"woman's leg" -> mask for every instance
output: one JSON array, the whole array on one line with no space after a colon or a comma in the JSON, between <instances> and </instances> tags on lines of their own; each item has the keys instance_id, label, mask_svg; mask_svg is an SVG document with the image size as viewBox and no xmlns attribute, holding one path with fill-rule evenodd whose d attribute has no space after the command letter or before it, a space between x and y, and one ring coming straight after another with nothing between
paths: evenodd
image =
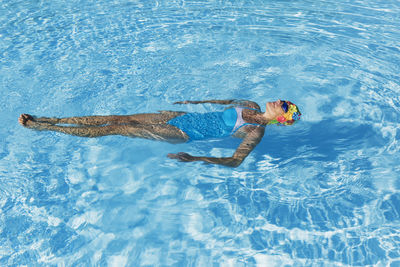
<instances>
[{"instance_id":1,"label":"woman's leg","mask_svg":"<svg viewBox=\"0 0 400 267\"><path fill-rule=\"evenodd\" d=\"M124 119L120 115L121 119L116 118L120 116L84 116L82 117L75 117L59 118L55 118L43 117L33 118L35 121L44 123L55 124L72 124L76 125L97 126L111 124L116 124L115 122L118 120L120 121Z\"/></svg>"},{"instance_id":2,"label":"woman's leg","mask_svg":"<svg viewBox=\"0 0 400 267\"><path fill-rule=\"evenodd\" d=\"M188 141L189 137L179 129L169 124L149 125L126 125L122 124L101 126L75 127L61 126L40 122L33 120L31 116L26 114L22 114L19 119L20 124L28 128L29 128L41 131L54 131L77 136L84 137L97 137L109 135L118 135L143 138L153 140L165 141L172 143L182 143Z\"/></svg>"},{"instance_id":3,"label":"woman's leg","mask_svg":"<svg viewBox=\"0 0 400 267\"><path fill-rule=\"evenodd\" d=\"M34 118L32 117L34 121L55 124L69 124L95 126L103 125L124 124L163 124L175 117L184 114L185 112L166 111L162 111L159 113L148 113L129 115L121 115L99 116L87 116L79 117L57 118L52 118L44 117Z\"/></svg>"}]
</instances>

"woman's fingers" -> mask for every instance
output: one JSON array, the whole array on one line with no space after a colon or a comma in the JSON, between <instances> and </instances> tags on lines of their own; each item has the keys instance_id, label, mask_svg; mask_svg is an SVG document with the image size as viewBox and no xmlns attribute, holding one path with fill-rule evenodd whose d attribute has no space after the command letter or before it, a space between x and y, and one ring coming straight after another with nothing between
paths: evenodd
<instances>
[{"instance_id":1,"label":"woman's fingers","mask_svg":"<svg viewBox=\"0 0 400 267\"><path fill-rule=\"evenodd\" d=\"M173 153L169 153L167 156L172 159L176 159L180 161L187 162L194 161L194 157L187 153L181 152L175 154Z\"/></svg>"}]
</instances>

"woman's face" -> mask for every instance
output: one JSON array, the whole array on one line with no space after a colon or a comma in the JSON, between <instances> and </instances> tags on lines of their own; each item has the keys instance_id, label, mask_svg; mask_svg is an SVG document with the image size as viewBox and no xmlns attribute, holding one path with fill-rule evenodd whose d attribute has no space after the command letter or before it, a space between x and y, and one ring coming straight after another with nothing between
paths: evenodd
<instances>
[{"instance_id":1,"label":"woman's face","mask_svg":"<svg viewBox=\"0 0 400 267\"><path fill-rule=\"evenodd\" d=\"M272 120L278 118L276 117L281 116L285 113L282 107L283 102L280 100L278 100L274 102L267 102L266 105L266 109L265 114L267 117L267 118Z\"/></svg>"}]
</instances>

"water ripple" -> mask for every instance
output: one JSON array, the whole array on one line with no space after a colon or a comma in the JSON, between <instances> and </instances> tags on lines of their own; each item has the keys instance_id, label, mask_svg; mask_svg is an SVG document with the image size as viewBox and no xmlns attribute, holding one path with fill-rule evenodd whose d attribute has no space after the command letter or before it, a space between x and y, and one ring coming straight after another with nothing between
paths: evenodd
<instances>
[{"instance_id":1,"label":"water ripple","mask_svg":"<svg viewBox=\"0 0 400 267\"><path fill-rule=\"evenodd\" d=\"M293 2L237 1L233 4L219 1L178 1L50 2L2 1L0 5L4 11L0 17L0 84L6 93L0 95L4 125L1 131L0 162L0 265L30 265L34 262L45 265L189 265L208 266L217 263L239 266L288 265L396 265L399 257L399 212L400 203L398 174L400 81L399 4L395 1L347 1ZM301 124L286 128L268 127L265 138L239 168L231 169L197 163L183 164L165 158L167 152L187 151L195 155L230 156L235 150L234 144L221 142L200 143L177 146L117 137L87 140L53 133L27 131L16 124L18 113L27 112L52 116L152 112L159 108L204 111L217 109L212 105L176 107L171 102L195 98L210 99L245 98L262 102L276 98L290 99L300 106L304 116Z\"/></svg>"}]
</instances>

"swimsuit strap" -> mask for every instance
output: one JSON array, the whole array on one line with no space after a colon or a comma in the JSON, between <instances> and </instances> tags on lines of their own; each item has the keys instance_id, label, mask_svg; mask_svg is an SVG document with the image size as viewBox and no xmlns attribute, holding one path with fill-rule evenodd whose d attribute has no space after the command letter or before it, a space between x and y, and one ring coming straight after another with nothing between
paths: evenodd
<instances>
[{"instance_id":1,"label":"swimsuit strap","mask_svg":"<svg viewBox=\"0 0 400 267\"><path fill-rule=\"evenodd\" d=\"M259 111L259 109L250 108L246 107L235 107L235 109L237 113L237 119L234 127L231 134L233 134L240 128L246 125L250 125L261 126L265 127L266 126L262 125L254 123L248 123L243 120L242 113L243 109L247 109Z\"/></svg>"}]
</instances>

